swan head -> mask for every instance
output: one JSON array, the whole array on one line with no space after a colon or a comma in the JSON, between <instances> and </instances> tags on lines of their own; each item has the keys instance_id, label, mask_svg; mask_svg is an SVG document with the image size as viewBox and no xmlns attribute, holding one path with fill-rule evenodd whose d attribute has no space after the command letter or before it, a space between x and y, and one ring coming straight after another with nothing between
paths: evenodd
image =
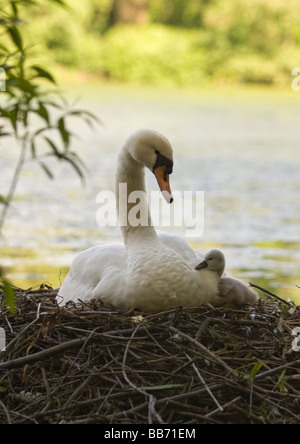
<instances>
[{"instance_id":1,"label":"swan head","mask_svg":"<svg viewBox=\"0 0 300 444\"><path fill-rule=\"evenodd\" d=\"M131 136L128 142L128 150L132 158L140 164L149 169L155 176L161 191L165 199L168 203L172 203L173 201L169 180L169 176L173 171L173 150L169 141L162 135L156 131L148 130L141 130Z\"/></svg>"},{"instance_id":2,"label":"swan head","mask_svg":"<svg viewBox=\"0 0 300 444\"><path fill-rule=\"evenodd\" d=\"M220 277L223 275L225 268L226 263L224 253L220 250L215 249L210 251L205 255L204 261L199 264L195 269L196 270L206 269L217 272L217 273Z\"/></svg>"}]
</instances>

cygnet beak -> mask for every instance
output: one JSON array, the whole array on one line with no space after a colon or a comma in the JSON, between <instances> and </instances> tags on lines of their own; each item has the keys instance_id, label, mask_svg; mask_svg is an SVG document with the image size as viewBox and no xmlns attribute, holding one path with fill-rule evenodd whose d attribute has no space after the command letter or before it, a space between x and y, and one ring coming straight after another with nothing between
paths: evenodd
<instances>
[{"instance_id":1,"label":"cygnet beak","mask_svg":"<svg viewBox=\"0 0 300 444\"><path fill-rule=\"evenodd\" d=\"M203 269L208 267L208 263L205 261L203 261L203 262L199 264L199 265L195 267L195 270L198 270Z\"/></svg>"},{"instance_id":2,"label":"cygnet beak","mask_svg":"<svg viewBox=\"0 0 300 444\"><path fill-rule=\"evenodd\" d=\"M167 166L161 166L156 168L155 168L153 172L154 172L155 176L161 191L167 203L171 204L173 202L173 198L170 186L169 179L169 175L167 170Z\"/></svg>"}]
</instances>

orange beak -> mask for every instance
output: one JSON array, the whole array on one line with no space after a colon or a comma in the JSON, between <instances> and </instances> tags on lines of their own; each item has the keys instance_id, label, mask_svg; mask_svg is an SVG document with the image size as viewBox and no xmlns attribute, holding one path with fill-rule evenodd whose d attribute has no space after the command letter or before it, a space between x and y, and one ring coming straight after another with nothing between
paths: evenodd
<instances>
[{"instance_id":1,"label":"orange beak","mask_svg":"<svg viewBox=\"0 0 300 444\"><path fill-rule=\"evenodd\" d=\"M167 171L167 166L161 166L154 169L154 173L160 189L167 203L171 204L173 201L173 199L169 181L169 175Z\"/></svg>"}]
</instances>

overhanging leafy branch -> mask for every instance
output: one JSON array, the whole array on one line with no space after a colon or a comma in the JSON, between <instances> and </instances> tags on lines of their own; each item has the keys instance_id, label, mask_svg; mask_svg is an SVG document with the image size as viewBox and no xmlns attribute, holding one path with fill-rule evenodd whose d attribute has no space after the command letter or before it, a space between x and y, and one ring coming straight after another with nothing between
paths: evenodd
<instances>
[{"instance_id":1,"label":"overhanging leafy branch","mask_svg":"<svg viewBox=\"0 0 300 444\"><path fill-rule=\"evenodd\" d=\"M20 174L25 163L29 158L37 161L49 178L53 179L54 175L46 160L50 155L61 161L69 163L81 180L84 180L84 165L81 159L70 147L75 135L69 128L68 121L76 116L91 125L98 119L87 110L78 110L69 105L58 89L55 78L49 70L32 62L32 43L26 44L22 32L22 27L24 23L22 19L22 8L41 7L41 2L37 0L8 0L0 2L0 34L2 42L0 46L0 61L1 73L5 73L5 85L0 94L0 143L12 146L19 150L17 163L7 195L0 192L0 235L1 237L8 210L13 199ZM6 297L6 303L14 310L13 290L5 274L4 269L0 265L0 284ZM63 0L48 0L48 3L53 3L65 7ZM51 85L50 90L46 84ZM44 152L40 152L42 146ZM45 155L45 146L47 150Z\"/></svg>"}]
</instances>

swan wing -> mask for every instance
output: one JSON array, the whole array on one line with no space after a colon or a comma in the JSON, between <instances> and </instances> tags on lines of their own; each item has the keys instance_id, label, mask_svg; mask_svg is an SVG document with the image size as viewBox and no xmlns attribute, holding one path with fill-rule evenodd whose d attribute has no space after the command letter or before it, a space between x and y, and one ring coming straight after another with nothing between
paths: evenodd
<instances>
[{"instance_id":1,"label":"swan wing","mask_svg":"<svg viewBox=\"0 0 300 444\"><path fill-rule=\"evenodd\" d=\"M174 235L160 231L157 231L158 237L160 240L162 242L172 250L173 250L193 268L204 260L204 255L198 251L194 251L190 244L186 240Z\"/></svg>"},{"instance_id":2,"label":"swan wing","mask_svg":"<svg viewBox=\"0 0 300 444\"><path fill-rule=\"evenodd\" d=\"M129 264L127 252L123 244L96 246L82 252L75 257L57 297L58 304L63 305L70 301L101 299L103 303L126 309L136 306L147 311L163 310L178 305L191 305L191 293L195 294L192 300L196 306L217 294L217 280L212 272L203 273L201 278L193 269L199 260L194 251L186 241L176 236L169 235L165 233L159 233L159 242L153 244L151 251L147 250L135 251L129 255ZM164 268L161 267L163 257ZM170 291L171 286L175 291Z\"/></svg>"},{"instance_id":3,"label":"swan wing","mask_svg":"<svg viewBox=\"0 0 300 444\"><path fill-rule=\"evenodd\" d=\"M111 245L96 246L82 252L76 256L71 265L69 272L66 277L57 297L58 304L64 305L70 301L78 302L78 299L84 301L93 299L109 292L112 290L112 286L117 287L116 281L122 289L127 268L126 253L124 245L120 244L113 244Z\"/></svg>"}]
</instances>

